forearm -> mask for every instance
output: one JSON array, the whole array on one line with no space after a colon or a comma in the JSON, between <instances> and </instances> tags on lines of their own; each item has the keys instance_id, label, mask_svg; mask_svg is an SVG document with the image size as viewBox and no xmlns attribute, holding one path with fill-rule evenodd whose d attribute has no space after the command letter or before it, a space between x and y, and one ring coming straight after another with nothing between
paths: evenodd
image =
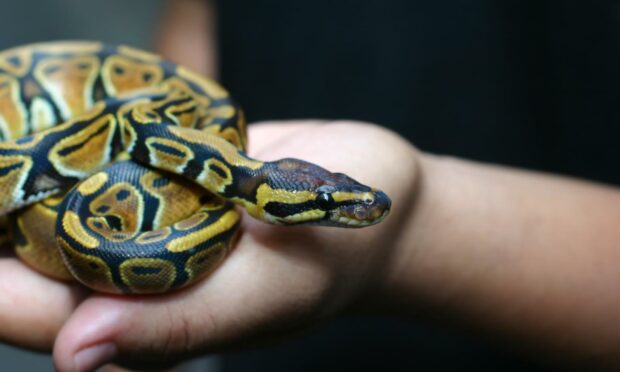
<instances>
[{"instance_id":1,"label":"forearm","mask_svg":"<svg viewBox=\"0 0 620 372\"><path fill-rule=\"evenodd\" d=\"M216 26L216 11L214 1L208 0L169 0L163 12L161 26L158 30L155 42L156 50L163 56L172 61L188 67L202 74L213 78L217 78L217 49Z\"/></svg>"},{"instance_id":2,"label":"forearm","mask_svg":"<svg viewBox=\"0 0 620 372\"><path fill-rule=\"evenodd\" d=\"M411 310L421 305L474 324L480 328L518 338L557 353L586 358L599 358L620 363L620 328L615 325L620 308L620 190L584 182L445 158L423 155L420 159L420 168L415 205L403 237L391 280L391 297Z\"/></svg>"}]
</instances>

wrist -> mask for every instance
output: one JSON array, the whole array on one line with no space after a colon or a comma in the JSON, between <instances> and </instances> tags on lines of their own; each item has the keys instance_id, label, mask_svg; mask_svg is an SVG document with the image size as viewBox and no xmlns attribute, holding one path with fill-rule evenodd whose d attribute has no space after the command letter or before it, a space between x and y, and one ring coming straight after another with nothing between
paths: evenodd
<instances>
[{"instance_id":1,"label":"wrist","mask_svg":"<svg viewBox=\"0 0 620 372\"><path fill-rule=\"evenodd\" d=\"M428 204L429 195L429 170L433 165L433 159L427 154L417 151L416 158L415 177L408 202L400 216L399 231L394 242L394 251L385 273L385 277L381 287L381 311L390 314L397 314L401 311L408 313L410 308L415 302L415 290L410 281L416 253L419 249L415 243L418 238L417 226L416 221L423 220L426 213L422 206Z\"/></svg>"},{"instance_id":2,"label":"wrist","mask_svg":"<svg viewBox=\"0 0 620 372\"><path fill-rule=\"evenodd\" d=\"M406 207L407 213L403 215L399 233L394 243L394 255L389 265L382 288L384 311L389 314L411 314L422 309L430 309L434 312L447 304L459 285L458 274L450 270L463 266L456 262L461 256L455 255L448 249L455 244L444 244L455 236L462 236L458 231L467 228L463 213L468 195L474 191L475 185L468 179L466 166L457 159L418 152L416 177L411 192L411 198Z\"/></svg>"},{"instance_id":3,"label":"wrist","mask_svg":"<svg viewBox=\"0 0 620 372\"><path fill-rule=\"evenodd\" d=\"M387 217L383 222L372 229L377 229L377 238L371 239L370 244L375 246L371 249L379 254L374 256L378 264L367 275L365 290L361 291L352 305L353 312L359 311L383 315L388 315L401 306L401 300L407 297L404 292L408 290L403 276L409 271L407 267L414 254L415 248L410 243L415 235L413 231L414 221L418 218L417 205L424 196L421 189L423 185L424 170L427 156L407 142L405 151L399 151L398 161L399 171L392 175L392 182L384 189L392 201L392 209Z\"/></svg>"}]
</instances>

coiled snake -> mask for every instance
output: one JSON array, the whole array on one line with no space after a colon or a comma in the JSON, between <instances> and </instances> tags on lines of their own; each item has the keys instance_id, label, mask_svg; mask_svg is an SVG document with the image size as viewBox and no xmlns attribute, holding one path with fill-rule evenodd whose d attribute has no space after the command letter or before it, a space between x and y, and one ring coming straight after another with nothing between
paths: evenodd
<instances>
[{"instance_id":1,"label":"coiled snake","mask_svg":"<svg viewBox=\"0 0 620 372\"><path fill-rule=\"evenodd\" d=\"M60 279L75 278L93 290L116 293L158 293L181 287L202 278L222 261L232 244L240 219L232 203L244 208L254 217L270 223L289 224L313 223L333 226L360 227L380 222L389 211L390 201L384 193L363 185L343 174L330 172L316 165L295 158L264 162L247 157L245 123L243 113L226 91L215 83L155 55L125 46L108 46L94 42L55 42L24 46L0 52L0 214L7 215L8 236L22 260L42 273Z\"/></svg>"}]
</instances>

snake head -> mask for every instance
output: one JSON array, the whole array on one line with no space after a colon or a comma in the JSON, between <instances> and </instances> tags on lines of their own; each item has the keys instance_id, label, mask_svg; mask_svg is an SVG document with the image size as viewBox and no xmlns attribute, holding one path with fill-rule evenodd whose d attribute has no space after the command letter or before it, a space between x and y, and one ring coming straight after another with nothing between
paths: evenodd
<instances>
[{"instance_id":1,"label":"snake head","mask_svg":"<svg viewBox=\"0 0 620 372\"><path fill-rule=\"evenodd\" d=\"M296 159L283 159L273 163L267 176L268 191L261 193L264 207L263 219L273 223L292 224L312 224L341 227L363 227L375 224L383 220L389 212L391 205L389 197L383 192L362 184L343 173L333 173L314 164Z\"/></svg>"},{"instance_id":2,"label":"snake head","mask_svg":"<svg viewBox=\"0 0 620 372\"><path fill-rule=\"evenodd\" d=\"M316 189L315 203L318 208L326 213L324 220L316 221L321 225L326 225L346 227L363 227L372 225L382 221L388 215L391 205L391 201L387 195L383 192L358 183L354 180L343 174L335 173L336 176L348 179L346 182L341 182L335 185L327 184L321 186Z\"/></svg>"}]
</instances>

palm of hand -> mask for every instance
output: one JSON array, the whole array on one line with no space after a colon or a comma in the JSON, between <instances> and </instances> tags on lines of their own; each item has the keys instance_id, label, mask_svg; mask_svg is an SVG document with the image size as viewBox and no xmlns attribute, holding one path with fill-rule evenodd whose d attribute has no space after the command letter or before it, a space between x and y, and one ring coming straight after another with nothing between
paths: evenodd
<instances>
[{"instance_id":1,"label":"palm of hand","mask_svg":"<svg viewBox=\"0 0 620 372\"><path fill-rule=\"evenodd\" d=\"M129 351L143 361L150 359L156 362L165 355L168 361L221 348L238 340L253 342L304 327L369 300L380 291L397 252L397 228L406 214L415 173L416 161L410 146L400 138L375 126L351 123L327 124L317 122L285 123L250 126L250 156L266 160L294 157L314 162L328 169L343 172L370 185L383 189L394 200L394 208L390 216L380 225L363 230L302 227L269 226L244 215L241 235L236 247L222 266L204 281L185 290L155 297L123 297L89 293L76 284L65 284L47 278L31 270L12 257L0 259L0 285L3 295L0 305L0 338L6 342L41 350L54 349L56 365L61 370L70 368L77 352L94 345L113 342L108 353L116 352L130 365Z\"/></svg>"}]
</instances>

